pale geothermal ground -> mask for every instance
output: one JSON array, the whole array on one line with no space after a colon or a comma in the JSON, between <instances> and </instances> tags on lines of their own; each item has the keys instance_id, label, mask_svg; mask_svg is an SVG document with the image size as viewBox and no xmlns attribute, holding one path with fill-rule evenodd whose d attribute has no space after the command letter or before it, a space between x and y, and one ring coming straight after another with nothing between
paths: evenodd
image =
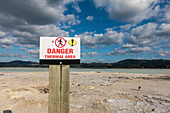
<instances>
[{"instance_id":1,"label":"pale geothermal ground","mask_svg":"<svg viewBox=\"0 0 170 113\"><path fill-rule=\"evenodd\" d=\"M70 112L73 113L116 113L114 112L121 113L144 113L142 112L151 113L166 113L170 112L170 74L133 74L121 73L99 72L70 72ZM10 110L14 113L48 113L48 96L49 92L48 87L49 81L48 83L49 72L15 72L11 73L9 72L7 73L0 73L0 113L6 110ZM142 86L140 90L138 90L138 86Z\"/></svg>"}]
</instances>

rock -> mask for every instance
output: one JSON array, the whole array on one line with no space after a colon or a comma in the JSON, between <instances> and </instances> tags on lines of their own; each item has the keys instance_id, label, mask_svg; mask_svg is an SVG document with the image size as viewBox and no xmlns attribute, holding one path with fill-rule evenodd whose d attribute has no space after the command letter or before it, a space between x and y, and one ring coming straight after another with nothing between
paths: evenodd
<instances>
[{"instance_id":1,"label":"rock","mask_svg":"<svg viewBox=\"0 0 170 113\"><path fill-rule=\"evenodd\" d=\"M139 98L139 96L135 96L135 98Z\"/></svg>"},{"instance_id":2,"label":"rock","mask_svg":"<svg viewBox=\"0 0 170 113\"><path fill-rule=\"evenodd\" d=\"M131 94L129 93L119 93L122 95L127 96L131 96Z\"/></svg>"},{"instance_id":3,"label":"rock","mask_svg":"<svg viewBox=\"0 0 170 113\"><path fill-rule=\"evenodd\" d=\"M41 88L39 89L40 93L44 93L45 94L49 93L49 88Z\"/></svg>"},{"instance_id":4,"label":"rock","mask_svg":"<svg viewBox=\"0 0 170 113\"><path fill-rule=\"evenodd\" d=\"M78 105L70 104L70 107L80 108L84 107L82 105Z\"/></svg>"},{"instance_id":5,"label":"rock","mask_svg":"<svg viewBox=\"0 0 170 113\"><path fill-rule=\"evenodd\" d=\"M96 73L101 73L101 71L96 71Z\"/></svg>"},{"instance_id":6,"label":"rock","mask_svg":"<svg viewBox=\"0 0 170 113\"><path fill-rule=\"evenodd\" d=\"M143 97L150 97L147 95L143 95Z\"/></svg>"},{"instance_id":7,"label":"rock","mask_svg":"<svg viewBox=\"0 0 170 113\"><path fill-rule=\"evenodd\" d=\"M138 90L141 90L141 86L138 86Z\"/></svg>"},{"instance_id":8,"label":"rock","mask_svg":"<svg viewBox=\"0 0 170 113\"><path fill-rule=\"evenodd\" d=\"M113 77L108 77L108 79L111 79Z\"/></svg>"},{"instance_id":9,"label":"rock","mask_svg":"<svg viewBox=\"0 0 170 113\"><path fill-rule=\"evenodd\" d=\"M96 88L92 86L91 86L87 87L92 90Z\"/></svg>"},{"instance_id":10,"label":"rock","mask_svg":"<svg viewBox=\"0 0 170 113\"><path fill-rule=\"evenodd\" d=\"M138 101L134 107L135 112L142 113L144 113L144 109L146 109L144 107L148 105L147 103L142 101Z\"/></svg>"},{"instance_id":11,"label":"rock","mask_svg":"<svg viewBox=\"0 0 170 113\"><path fill-rule=\"evenodd\" d=\"M102 100L110 105L120 109L127 109L125 110L130 109L130 107L133 103L132 104L131 100L127 99L104 99L105 100Z\"/></svg>"},{"instance_id":12,"label":"rock","mask_svg":"<svg viewBox=\"0 0 170 113\"><path fill-rule=\"evenodd\" d=\"M96 83L94 82L90 82L94 84Z\"/></svg>"},{"instance_id":13,"label":"rock","mask_svg":"<svg viewBox=\"0 0 170 113\"><path fill-rule=\"evenodd\" d=\"M150 98L149 98L145 99L145 100L150 103L154 103L154 101Z\"/></svg>"},{"instance_id":14,"label":"rock","mask_svg":"<svg viewBox=\"0 0 170 113\"><path fill-rule=\"evenodd\" d=\"M161 113L159 112L163 113L167 113L167 112L169 108L169 106L166 107L166 106L160 104L159 102L155 101L151 98L147 98L146 100L147 102L142 101L138 101L134 107L134 109L136 112L145 113L145 112L148 113L153 113L151 112L157 113ZM148 102L150 103L147 103Z\"/></svg>"},{"instance_id":15,"label":"rock","mask_svg":"<svg viewBox=\"0 0 170 113\"><path fill-rule=\"evenodd\" d=\"M103 84L99 84L99 86L103 86Z\"/></svg>"},{"instance_id":16,"label":"rock","mask_svg":"<svg viewBox=\"0 0 170 113\"><path fill-rule=\"evenodd\" d=\"M165 98L155 97L151 97L156 100L165 102L166 103L170 103L170 100L169 100Z\"/></svg>"},{"instance_id":17,"label":"rock","mask_svg":"<svg viewBox=\"0 0 170 113\"><path fill-rule=\"evenodd\" d=\"M12 111L10 110L4 110L3 113L12 113Z\"/></svg>"}]
</instances>

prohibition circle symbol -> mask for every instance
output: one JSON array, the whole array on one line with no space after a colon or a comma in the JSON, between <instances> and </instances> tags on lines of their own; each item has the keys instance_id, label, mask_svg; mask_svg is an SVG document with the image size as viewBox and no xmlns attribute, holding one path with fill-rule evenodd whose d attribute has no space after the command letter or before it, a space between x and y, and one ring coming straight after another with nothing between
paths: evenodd
<instances>
[{"instance_id":1,"label":"prohibition circle symbol","mask_svg":"<svg viewBox=\"0 0 170 113\"><path fill-rule=\"evenodd\" d=\"M63 48L66 44L66 40L62 37L58 37L55 41L55 45L59 48Z\"/></svg>"}]
</instances>

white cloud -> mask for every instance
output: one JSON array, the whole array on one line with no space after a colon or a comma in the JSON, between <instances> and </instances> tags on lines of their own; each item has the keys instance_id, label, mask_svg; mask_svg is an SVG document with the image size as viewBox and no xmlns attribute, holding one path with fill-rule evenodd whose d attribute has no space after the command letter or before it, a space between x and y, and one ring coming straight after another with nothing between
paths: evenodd
<instances>
[{"instance_id":1,"label":"white cloud","mask_svg":"<svg viewBox=\"0 0 170 113\"><path fill-rule=\"evenodd\" d=\"M166 36L164 37L170 38L169 35L170 37L170 24L168 24L162 23L159 28L159 30L157 30L157 35L162 36Z\"/></svg>"},{"instance_id":2,"label":"white cloud","mask_svg":"<svg viewBox=\"0 0 170 113\"><path fill-rule=\"evenodd\" d=\"M3 36L7 35L7 33L2 31L0 31L0 37L5 37Z\"/></svg>"},{"instance_id":3,"label":"white cloud","mask_svg":"<svg viewBox=\"0 0 170 113\"><path fill-rule=\"evenodd\" d=\"M125 30L126 31L130 29L133 25L131 24L125 24L127 25L118 26L122 29L120 30Z\"/></svg>"},{"instance_id":4,"label":"white cloud","mask_svg":"<svg viewBox=\"0 0 170 113\"><path fill-rule=\"evenodd\" d=\"M12 44L13 45L16 43L17 39L15 38L10 37L6 37L1 39L0 40L0 47L6 48L7 49L11 49L12 48Z\"/></svg>"},{"instance_id":5,"label":"white cloud","mask_svg":"<svg viewBox=\"0 0 170 113\"><path fill-rule=\"evenodd\" d=\"M88 16L87 15L86 20L91 21L95 18L92 16Z\"/></svg>"},{"instance_id":6,"label":"white cloud","mask_svg":"<svg viewBox=\"0 0 170 113\"><path fill-rule=\"evenodd\" d=\"M16 44L16 46L28 48L36 48L36 46L34 45L29 44L25 45L20 44Z\"/></svg>"},{"instance_id":7,"label":"white cloud","mask_svg":"<svg viewBox=\"0 0 170 113\"><path fill-rule=\"evenodd\" d=\"M99 52L88 52L88 55L92 56L90 57L95 57L98 53Z\"/></svg>"},{"instance_id":8,"label":"white cloud","mask_svg":"<svg viewBox=\"0 0 170 113\"><path fill-rule=\"evenodd\" d=\"M151 53L154 55L156 56L154 57L159 57L170 58L170 51L161 49L157 50Z\"/></svg>"},{"instance_id":9,"label":"white cloud","mask_svg":"<svg viewBox=\"0 0 170 113\"><path fill-rule=\"evenodd\" d=\"M38 59L39 57L39 49L25 49L26 53L28 54L33 58L34 58Z\"/></svg>"},{"instance_id":10,"label":"white cloud","mask_svg":"<svg viewBox=\"0 0 170 113\"><path fill-rule=\"evenodd\" d=\"M103 62L107 60L104 59L98 59L99 62Z\"/></svg>"},{"instance_id":11,"label":"white cloud","mask_svg":"<svg viewBox=\"0 0 170 113\"><path fill-rule=\"evenodd\" d=\"M0 43L3 44L14 44L16 41L16 39L14 38L7 37L5 38L0 39Z\"/></svg>"},{"instance_id":12,"label":"white cloud","mask_svg":"<svg viewBox=\"0 0 170 113\"><path fill-rule=\"evenodd\" d=\"M164 45L161 47L166 48L170 48L170 44L168 45Z\"/></svg>"},{"instance_id":13,"label":"white cloud","mask_svg":"<svg viewBox=\"0 0 170 113\"><path fill-rule=\"evenodd\" d=\"M123 33L119 33L115 31L107 31L104 35L101 41L100 40L101 45L103 43L108 45L119 44L122 42L124 34Z\"/></svg>"},{"instance_id":14,"label":"white cloud","mask_svg":"<svg viewBox=\"0 0 170 113\"><path fill-rule=\"evenodd\" d=\"M134 48L130 48L132 49L128 50L128 52L133 53L146 52L152 50L150 47L136 47Z\"/></svg>"},{"instance_id":15,"label":"white cloud","mask_svg":"<svg viewBox=\"0 0 170 113\"><path fill-rule=\"evenodd\" d=\"M72 29L70 31L74 33L76 31Z\"/></svg>"},{"instance_id":16,"label":"white cloud","mask_svg":"<svg viewBox=\"0 0 170 113\"><path fill-rule=\"evenodd\" d=\"M0 6L1 14L7 14L12 15L12 16L17 18L18 19L22 19L29 24L41 24L41 25L60 22L67 20L69 21L68 17L69 18L70 18L69 15L64 15L64 13L67 9L66 10L65 5L69 4L69 3L77 1L77 2L81 0L78 0L42 0L27 0L27 2L22 1L18 0L7 0L3 1L0 1ZM9 10L6 10L7 9Z\"/></svg>"},{"instance_id":17,"label":"white cloud","mask_svg":"<svg viewBox=\"0 0 170 113\"><path fill-rule=\"evenodd\" d=\"M3 45L2 43L1 47L7 49L11 49L14 48L10 45Z\"/></svg>"},{"instance_id":18,"label":"white cloud","mask_svg":"<svg viewBox=\"0 0 170 113\"><path fill-rule=\"evenodd\" d=\"M129 43L122 45L122 48L131 48L136 46L138 45L128 44Z\"/></svg>"},{"instance_id":19,"label":"white cloud","mask_svg":"<svg viewBox=\"0 0 170 113\"><path fill-rule=\"evenodd\" d=\"M96 7L103 7L108 13L110 18L113 19L120 21L129 22L137 23L143 21L141 20L147 19L153 16L157 15L157 14L159 10L159 6L155 6L159 0L127 0L94 0Z\"/></svg>"},{"instance_id":20,"label":"white cloud","mask_svg":"<svg viewBox=\"0 0 170 113\"><path fill-rule=\"evenodd\" d=\"M81 11L81 10L78 4L78 2L81 2L79 1L83 2L85 0L75 0L77 1L73 1L73 6L72 6L79 14Z\"/></svg>"},{"instance_id":21,"label":"white cloud","mask_svg":"<svg viewBox=\"0 0 170 113\"><path fill-rule=\"evenodd\" d=\"M80 20L78 20L78 17L74 17L76 16L72 14L68 14L65 19L64 17L62 21L65 23L68 23L68 25L75 25L80 24Z\"/></svg>"},{"instance_id":22,"label":"white cloud","mask_svg":"<svg viewBox=\"0 0 170 113\"><path fill-rule=\"evenodd\" d=\"M34 50L36 49L31 49L26 51L28 52L26 53L33 54L39 54L39 49Z\"/></svg>"},{"instance_id":23,"label":"white cloud","mask_svg":"<svg viewBox=\"0 0 170 113\"><path fill-rule=\"evenodd\" d=\"M126 49L118 48L117 48L110 52L106 53L106 55L123 55L132 54L145 53L149 52L153 49L152 48L145 46L147 47L134 47Z\"/></svg>"},{"instance_id":24,"label":"white cloud","mask_svg":"<svg viewBox=\"0 0 170 113\"><path fill-rule=\"evenodd\" d=\"M133 34L136 36L140 36L141 37L149 35L156 31L157 25L156 23L148 23L141 26L139 26L137 27L132 29L131 32Z\"/></svg>"},{"instance_id":25,"label":"white cloud","mask_svg":"<svg viewBox=\"0 0 170 113\"><path fill-rule=\"evenodd\" d=\"M28 56L25 56L20 53L0 53L0 57L13 57L26 58Z\"/></svg>"},{"instance_id":26,"label":"white cloud","mask_svg":"<svg viewBox=\"0 0 170 113\"><path fill-rule=\"evenodd\" d=\"M153 45L160 42L160 40L159 40L155 37L152 35L156 32L157 26L157 24L153 23L150 23L143 25L132 29L130 35L130 37L128 39L128 43L139 45Z\"/></svg>"},{"instance_id":27,"label":"white cloud","mask_svg":"<svg viewBox=\"0 0 170 113\"><path fill-rule=\"evenodd\" d=\"M86 53L81 53L81 57L86 57Z\"/></svg>"},{"instance_id":28,"label":"white cloud","mask_svg":"<svg viewBox=\"0 0 170 113\"><path fill-rule=\"evenodd\" d=\"M54 25L27 25L23 26L19 26L18 29L19 30L12 30L11 32L16 39L17 37L17 42L19 46L24 45L26 47L25 45L29 46L32 45L36 45L36 47L39 43L39 40L40 36L67 36L65 37L69 36L69 32L67 32L63 30L62 30L58 27L57 27ZM24 29L24 31L21 30Z\"/></svg>"},{"instance_id":29,"label":"white cloud","mask_svg":"<svg viewBox=\"0 0 170 113\"><path fill-rule=\"evenodd\" d=\"M81 59L81 62L86 63L91 63L89 62L93 63L100 62L105 62L109 60L101 59Z\"/></svg>"},{"instance_id":30,"label":"white cloud","mask_svg":"<svg viewBox=\"0 0 170 113\"><path fill-rule=\"evenodd\" d=\"M170 28L170 24L166 24L164 23L160 25L159 25L155 23L148 23L143 25L132 29L130 33L128 34L129 36L127 39L127 40L129 44L133 44L143 46L152 46L156 44L158 44L162 42L168 42L170 33L169 32Z\"/></svg>"},{"instance_id":31,"label":"white cloud","mask_svg":"<svg viewBox=\"0 0 170 113\"><path fill-rule=\"evenodd\" d=\"M86 32L82 34L76 35L74 36L77 37L81 37L82 46L83 45L84 45L88 48L93 48L97 45L99 44L112 45L120 44L123 40L124 35L123 33L119 33L115 31L109 30L107 30L106 33L102 34L103 33L97 34L90 32Z\"/></svg>"},{"instance_id":32,"label":"white cloud","mask_svg":"<svg viewBox=\"0 0 170 113\"><path fill-rule=\"evenodd\" d=\"M170 23L170 5L169 4L163 9L164 11L163 15L164 15L162 20L167 22Z\"/></svg>"},{"instance_id":33,"label":"white cloud","mask_svg":"<svg viewBox=\"0 0 170 113\"><path fill-rule=\"evenodd\" d=\"M132 28L131 31L126 34L126 39L124 40L124 44L120 47L117 48L112 51L107 53L107 55L122 55L142 53L152 54L154 50L155 51L158 51L155 49L161 48L165 48L164 46L160 47L161 43L164 44L168 44L169 46L170 36L170 24L164 23L163 23L160 25L159 25L155 23L149 23L139 26L137 26ZM161 52L157 52L153 55L155 55L158 57L163 57L163 56L167 58L168 52L169 54L168 50L161 50Z\"/></svg>"},{"instance_id":34,"label":"white cloud","mask_svg":"<svg viewBox=\"0 0 170 113\"><path fill-rule=\"evenodd\" d=\"M26 51L28 49L20 47L19 49L22 50Z\"/></svg>"},{"instance_id":35,"label":"white cloud","mask_svg":"<svg viewBox=\"0 0 170 113\"><path fill-rule=\"evenodd\" d=\"M0 31L0 37L7 35L1 31L5 31L11 34L16 40L16 45L33 45L38 46L39 44L39 37L42 36L69 36L69 32L67 32L63 30L59 27L60 23L61 25L70 26L76 25L80 23L80 20L72 14L63 14L68 10L66 7L67 4L74 3L78 4L78 2L84 1L82 0L27 0L27 2L22 1L18 0L1 0L0 3Z\"/></svg>"}]
</instances>

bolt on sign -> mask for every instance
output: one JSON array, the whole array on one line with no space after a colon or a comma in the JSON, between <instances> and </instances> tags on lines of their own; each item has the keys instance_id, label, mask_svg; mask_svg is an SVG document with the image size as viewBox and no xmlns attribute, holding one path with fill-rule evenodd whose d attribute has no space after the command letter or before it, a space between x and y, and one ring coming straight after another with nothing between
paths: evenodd
<instances>
[{"instance_id":1,"label":"bolt on sign","mask_svg":"<svg viewBox=\"0 0 170 113\"><path fill-rule=\"evenodd\" d=\"M40 37L40 64L80 64L80 38L70 37Z\"/></svg>"}]
</instances>

